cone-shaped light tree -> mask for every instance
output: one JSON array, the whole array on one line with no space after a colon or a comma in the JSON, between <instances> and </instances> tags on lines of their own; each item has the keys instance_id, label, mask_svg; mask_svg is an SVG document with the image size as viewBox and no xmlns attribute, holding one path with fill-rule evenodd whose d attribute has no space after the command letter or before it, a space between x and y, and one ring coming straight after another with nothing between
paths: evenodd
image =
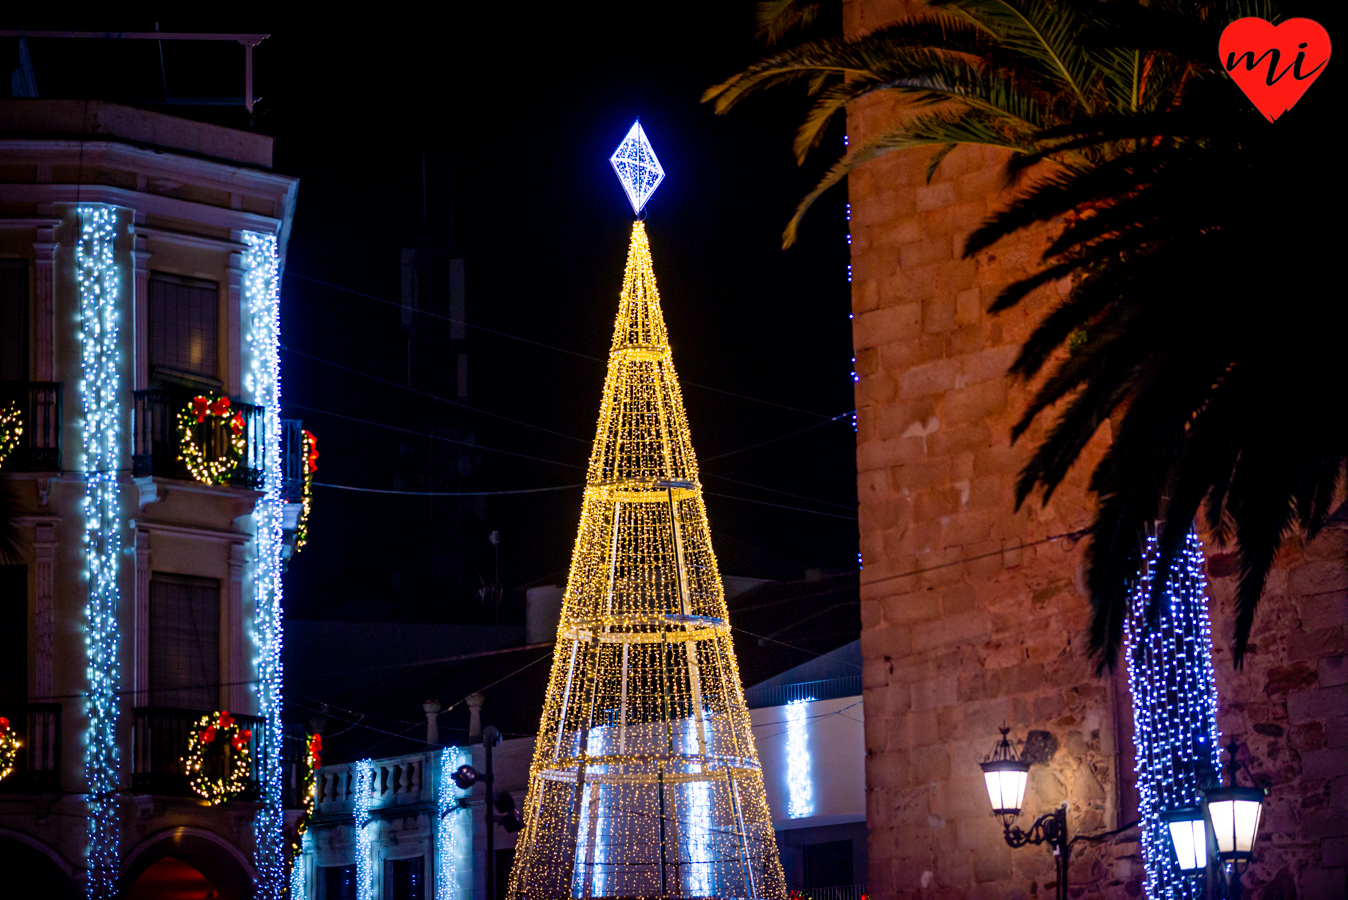
<instances>
[{"instance_id":1,"label":"cone-shaped light tree","mask_svg":"<svg viewBox=\"0 0 1348 900\"><path fill-rule=\"evenodd\" d=\"M519 839L509 889L511 900L578 897L686 897L785 898L786 891L733 647L689 430L659 302L645 228L639 221L633 228L597 430L525 808L526 827Z\"/></svg>"}]
</instances>

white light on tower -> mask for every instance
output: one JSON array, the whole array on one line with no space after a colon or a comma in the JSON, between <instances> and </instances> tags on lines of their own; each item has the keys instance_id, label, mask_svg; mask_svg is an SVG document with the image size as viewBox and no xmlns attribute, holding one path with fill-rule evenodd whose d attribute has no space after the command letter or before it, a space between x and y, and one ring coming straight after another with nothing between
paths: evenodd
<instances>
[{"instance_id":1,"label":"white light on tower","mask_svg":"<svg viewBox=\"0 0 1348 900\"><path fill-rule=\"evenodd\" d=\"M625 191L635 213L639 214L664 177L664 172L638 120L633 125L610 159L612 165Z\"/></svg>"}]
</instances>

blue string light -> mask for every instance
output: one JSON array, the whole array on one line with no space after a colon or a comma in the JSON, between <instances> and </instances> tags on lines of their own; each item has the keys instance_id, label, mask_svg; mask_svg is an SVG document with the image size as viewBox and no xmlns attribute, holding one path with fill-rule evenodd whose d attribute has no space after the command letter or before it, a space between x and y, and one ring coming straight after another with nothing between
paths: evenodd
<instances>
[{"instance_id":1,"label":"blue string light","mask_svg":"<svg viewBox=\"0 0 1348 900\"><path fill-rule=\"evenodd\" d=\"M811 756L809 746L807 704L814 699L810 698L791 700L784 709L787 728L786 752L788 795L788 817L793 819L811 816L814 812L814 801L811 774Z\"/></svg>"},{"instance_id":2,"label":"blue string light","mask_svg":"<svg viewBox=\"0 0 1348 900\"><path fill-rule=\"evenodd\" d=\"M1192 531L1168 574L1156 622L1149 626L1146 619L1158 553L1155 539L1149 537L1143 572L1133 593L1130 612L1124 630L1135 725L1135 742L1146 895L1149 900L1196 900L1201 894L1200 883L1180 872L1161 812L1202 804L1201 784L1218 771L1219 733L1216 721L1217 695L1212 658L1210 624L1205 593L1202 544Z\"/></svg>"},{"instance_id":3,"label":"blue string light","mask_svg":"<svg viewBox=\"0 0 1348 900\"><path fill-rule=\"evenodd\" d=\"M119 868L119 758L117 744L120 673L117 656L119 635L117 616L120 596L117 582L122 523L117 479L120 460L120 391L119 352L120 282L114 259L114 245L117 235L117 213L112 207L79 207L80 237L74 250L80 307L81 379L78 386L83 408L81 470L85 473L84 534L89 590L86 615L86 640L89 720L85 758L88 799L87 896L102 899L115 894Z\"/></svg>"},{"instance_id":4,"label":"blue string light","mask_svg":"<svg viewBox=\"0 0 1348 900\"><path fill-rule=\"evenodd\" d=\"M435 897L449 900L467 894L471 895L471 884L460 885L460 879L471 874L471 862L464 859L465 850L471 852L472 824L470 810L459 801L469 796L470 791L458 788L453 779L453 773L459 766L471 763L471 755L465 747L448 747L441 751L441 770L437 793L438 823L436 832ZM461 867L461 861L470 863Z\"/></svg>"},{"instance_id":5,"label":"blue string light","mask_svg":"<svg viewBox=\"0 0 1348 900\"><path fill-rule=\"evenodd\" d=\"M356 878L356 900L375 900L373 885L373 868L371 862L371 838L368 826L372 824L370 812L374 773L372 759L363 759L353 765L350 776L353 780L353 806L356 843L355 852Z\"/></svg>"},{"instance_id":6,"label":"blue string light","mask_svg":"<svg viewBox=\"0 0 1348 900\"><path fill-rule=\"evenodd\" d=\"M280 428L279 296L277 238L272 235L244 231L244 295L249 317L248 346L251 361L243 383L256 403L264 407L262 449L264 473L263 495L254 509L257 544L254 572L255 613L252 634L258 654L257 664L259 711L264 720L260 755L262 807L258 812L255 829L255 863L259 876L256 896L261 900L282 900L285 882L281 755L283 735L281 723L282 683L281 649L283 640L281 563L283 508L281 489Z\"/></svg>"}]
</instances>

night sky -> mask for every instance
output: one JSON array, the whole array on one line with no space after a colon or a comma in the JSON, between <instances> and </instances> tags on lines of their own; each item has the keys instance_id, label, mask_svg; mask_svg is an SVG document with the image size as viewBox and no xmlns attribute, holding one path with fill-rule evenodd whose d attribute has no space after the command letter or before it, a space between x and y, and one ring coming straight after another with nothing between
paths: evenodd
<instances>
[{"instance_id":1,"label":"night sky","mask_svg":"<svg viewBox=\"0 0 1348 900\"><path fill-rule=\"evenodd\" d=\"M398 9L390 19L160 21L162 31L264 31L272 36L257 49L258 130L277 136L276 169L302 178L282 292L284 413L318 434L321 482L383 490L502 491L581 484L593 434L633 214L607 160L638 116L668 174L646 212L657 275L723 573L799 578L807 567L842 571L856 567L854 434L851 425L852 396L845 195L836 189L812 210L795 249L780 250L781 229L829 156L798 169L789 142L806 104L802 91L767 96L721 118L699 102L701 91L757 58L751 2L675 7L639 4L525 14L523 9L460 3L430 22ZM579 515L580 489L457 500L316 488L309 546L291 563L286 580L287 615L294 617L519 623L525 585L563 582ZM155 43L33 41L33 62L41 96L90 96L149 104L164 97L239 95L243 56L236 44L164 44L162 67ZM444 314L448 260L465 259L468 339L450 347L446 321L419 317L408 391L408 337L400 322L400 252L417 247L424 263L422 309ZM152 30L153 21L12 22L6 27ZM499 530L500 607L481 602L475 590L496 574L490 532ZM240 109L168 106L163 111L238 124ZM468 397L458 402L452 376L460 350L469 356ZM828 140L841 145L840 123Z\"/></svg>"}]
</instances>

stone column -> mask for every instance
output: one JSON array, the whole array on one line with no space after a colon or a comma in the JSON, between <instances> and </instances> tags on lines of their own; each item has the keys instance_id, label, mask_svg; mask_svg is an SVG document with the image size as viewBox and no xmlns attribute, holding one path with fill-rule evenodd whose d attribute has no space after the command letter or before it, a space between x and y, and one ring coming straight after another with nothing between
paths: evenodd
<instances>
[{"instance_id":1,"label":"stone column","mask_svg":"<svg viewBox=\"0 0 1348 900\"><path fill-rule=\"evenodd\" d=\"M36 632L35 674L33 695L40 702L47 702L54 692L53 687L54 560L56 545L54 524L39 524L35 525L34 553L36 568L35 624Z\"/></svg>"},{"instance_id":2,"label":"stone column","mask_svg":"<svg viewBox=\"0 0 1348 900\"><path fill-rule=\"evenodd\" d=\"M134 619L134 669L133 676L134 706L139 707L150 705L149 692L149 615L151 570L150 565L150 536L148 531L138 529L135 533L135 596Z\"/></svg>"},{"instance_id":3,"label":"stone column","mask_svg":"<svg viewBox=\"0 0 1348 900\"><path fill-rule=\"evenodd\" d=\"M475 693L468 696L465 701L469 709L470 719L468 733L468 744L480 743L482 739L481 711L485 698L479 693Z\"/></svg>"},{"instance_id":4,"label":"stone column","mask_svg":"<svg viewBox=\"0 0 1348 900\"><path fill-rule=\"evenodd\" d=\"M244 640L242 611L243 603L243 587L245 567L245 546L233 543L230 547L230 578L225 627L226 653L225 680L228 686L221 693L221 700L229 705L225 708L242 710L246 708L251 685L245 683L243 660Z\"/></svg>"},{"instance_id":5,"label":"stone column","mask_svg":"<svg viewBox=\"0 0 1348 900\"><path fill-rule=\"evenodd\" d=\"M151 255L145 248L146 238L136 234L132 254L134 275L132 304L134 319L134 390L144 390L149 387L148 304L148 266Z\"/></svg>"},{"instance_id":6,"label":"stone column","mask_svg":"<svg viewBox=\"0 0 1348 900\"><path fill-rule=\"evenodd\" d=\"M431 700L423 702L422 707L427 719L427 733L426 742L431 745L439 744L438 717L442 707L438 700Z\"/></svg>"},{"instance_id":7,"label":"stone column","mask_svg":"<svg viewBox=\"0 0 1348 900\"><path fill-rule=\"evenodd\" d=\"M229 372L225 382L230 395L236 397L241 397L242 385L242 324L243 307L242 287L243 277L242 254L231 254L228 272L228 296L227 309L229 358L228 363Z\"/></svg>"},{"instance_id":8,"label":"stone column","mask_svg":"<svg viewBox=\"0 0 1348 900\"><path fill-rule=\"evenodd\" d=\"M38 240L33 244L36 255L36 312L34 324L35 357L33 370L35 381L52 381L54 376L54 262L56 245L53 228L38 228L37 233Z\"/></svg>"}]
</instances>

